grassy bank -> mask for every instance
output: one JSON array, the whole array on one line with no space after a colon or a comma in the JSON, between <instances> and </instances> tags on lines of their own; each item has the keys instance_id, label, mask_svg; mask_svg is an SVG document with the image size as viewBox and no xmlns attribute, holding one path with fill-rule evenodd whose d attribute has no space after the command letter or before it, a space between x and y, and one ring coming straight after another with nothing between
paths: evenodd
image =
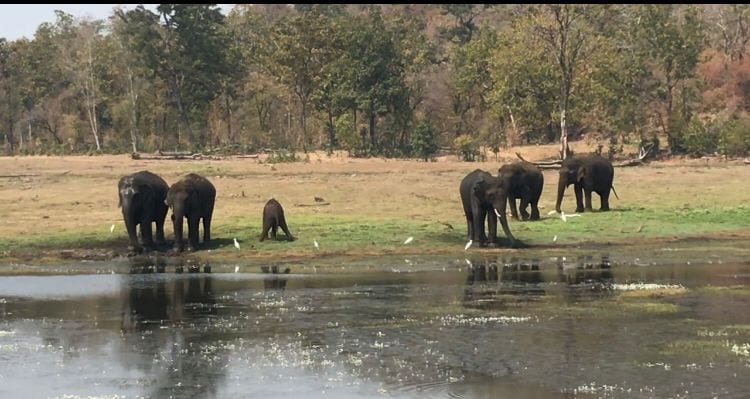
<instances>
[{"instance_id":1,"label":"grassy bank","mask_svg":"<svg viewBox=\"0 0 750 399\"><path fill-rule=\"evenodd\" d=\"M202 173L217 186L217 201L213 224L211 252L203 251L189 256L227 259L295 257L300 258L342 255L464 253L466 227L458 193L458 183L463 176L477 167L492 172L509 159L480 163L467 163L449 159L431 162L373 159L350 159L340 155L335 157L315 156L308 162L270 165L253 159L232 159L205 161L154 161L132 160L125 156L0 158L0 175L11 177L0 178L0 216L5 225L0 230L0 262L90 258L104 259L126 254L127 236L117 204L117 180L124 174L146 169L161 174L170 184L188 172ZM700 237L727 236L747 237L750 228L750 189L747 184L748 166L738 162L683 160L630 168L616 168L615 183L620 199L611 199L612 212L592 212L563 222L557 214L549 214L554 207L557 179L556 171L545 171L545 185L540 204L542 221L510 223L512 233L531 248L519 249L473 249L469 251L517 252L603 245L628 246L658 241L691 238L699 245ZM263 204L272 196L283 204L291 231L298 239L293 242L258 242ZM571 188L566 193L562 210L573 214L575 199ZM532 160L544 156L544 149L533 148ZM173 230L168 224L165 232L170 240ZM240 241L241 250L234 248L233 239ZM598 197L594 195L594 207L598 208ZM410 244L403 244L408 237L414 237ZM324 202L315 202L314 197L324 198Z\"/></svg>"}]
</instances>

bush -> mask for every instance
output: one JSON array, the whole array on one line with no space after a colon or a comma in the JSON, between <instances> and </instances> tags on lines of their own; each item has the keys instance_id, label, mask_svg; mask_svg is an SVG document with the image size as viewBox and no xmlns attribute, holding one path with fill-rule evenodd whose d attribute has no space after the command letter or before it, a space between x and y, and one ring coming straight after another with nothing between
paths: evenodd
<instances>
[{"instance_id":1,"label":"bush","mask_svg":"<svg viewBox=\"0 0 750 399\"><path fill-rule=\"evenodd\" d=\"M750 151L750 120L745 118L733 117L721 125L719 129L718 149L722 154L730 156L747 156Z\"/></svg>"},{"instance_id":2,"label":"bush","mask_svg":"<svg viewBox=\"0 0 750 399\"><path fill-rule=\"evenodd\" d=\"M468 134L464 134L459 136L455 138L453 143L456 150L460 152L463 160L469 162L477 161L480 155L479 146L477 142Z\"/></svg>"},{"instance_id":3,"label":"bush","mask_svg":"<svg viewBox=\"0 0 750 399\"><path fill-rule=\"evenodd\" d=\"M420 121L415 130L412 136L412 153L425 161L432 159L439 149L437 133L429 120L425 118Z\"/></svg>"},{"instance_id":4,"label":"bush","mask_svg":"<svg viewBox=\"0 0 750 399\"><path fill-rule=\"evenodd\" d=\"M273 164L278 163L295 162L300 160L294 151L290 151L285 149L281 150L275 151L269 155L265 161L265 163Z\"/></svg>"}]
</instances>

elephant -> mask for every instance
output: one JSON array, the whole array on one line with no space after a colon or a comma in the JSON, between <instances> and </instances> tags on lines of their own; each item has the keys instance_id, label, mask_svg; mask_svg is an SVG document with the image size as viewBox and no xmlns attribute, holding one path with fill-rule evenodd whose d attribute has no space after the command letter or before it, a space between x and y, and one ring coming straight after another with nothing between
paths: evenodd
<instances>
[{"instance_id":1,"label":"elephant","mask_svg":"<svg viewBox=\"0 0 750 399\"><path fill-rule=\"evenodd\" d=\"M118 207L122 208L122 213L128 234L130 243L128 249L131 255L143 252L143 248L138 242L136 226L140 224L141 240L146 248L153 247L154 243L152 235L152 222L156 223L156 244L164 244L164 223L168 208L164 203L169 187L163 178L148 171L142 171L121 177L118 183L119 199Z\"/></svg>"},{"instance_id":2,"label":"elephant","mask_svg":"<svg viewBox=\"0 0 750 399\"><path fill-rule=\"evenodd\" d=\"M576 212L592 211L591 193L596 192L600 197L601 206L599 211L609 211L609 196L610 190L614 190L613 185L614 169L612 163L607 159L597 154L588 154L576 155L566 158L562 163L559 175L558 191L555 210L559 213L561 212L561 204L566 187L573 183L576 197ZM585 208L584 205L584 195L585 197Z\"/></svg>"},{"instance_id":3,"label":"elephant","mask_svg":"<svg viewBox=\"0 0 750 399\"><path fill-rule=\"evenodd\" d=\"M260 238L261 242L268 238L269 229L271 232L271 236L275 241L277 238L277 229L280 227L286 235L289 241L293 241L294 238L287 227L283 209L280 203L276 200L272 198L266 204L263 211L263 223L262 232Z\"/></svg>"},{"instance_id":4,"label":"elephant","mask_svg":"<svg viewBox=\"0 0 750 399\"><path fill-rule=\"evenodd\" d=\"M216 194L215 188L209 180L197 174L190 173L172 185L169 189L165 202L173 211L172 218L175 236L174 251L180 253L183 249L183 216L187 219L188 228L189 250L197 250L199 246L199 239L198 232L199 220L203 220L203 240L204 246L210 242L210 229Z\"/></svg>"},{"instance_id":5,"label":"elephant","mask_svg":"<svg viewBox=\"0 0 750 399\"><path fill-rule=\"evenodd\" d=\"M508 201L512 215L515 220L519 220L516 204L516 199L520 199L520 211L522 220L540 220L538 205L544 183L544 178L540 169L531 163L521 161L504 165L498 170L498 177L505 179L509 182ZM529 204L532 207L530 216L526 209Z\"/></svg>"},{"instance_id":6,"label":"elephant","mask_svg":"<svg viewBox=\"0 0 750 399\"><path fill-rule=\"evenodd\" d=\"M514 238L507 224L506 211L508 183L503 179L496 177L480 169L476 169L463 178L460 184L460 193L467 224L467 240L479 243L481 247L490 244L497 245L498 241L497 234L497 221L495 217L499 218L504 232L514 248L521 243ZM485 234L484 223L486 217L488 219L489 239Z\"/></svg>"}]
</instances>

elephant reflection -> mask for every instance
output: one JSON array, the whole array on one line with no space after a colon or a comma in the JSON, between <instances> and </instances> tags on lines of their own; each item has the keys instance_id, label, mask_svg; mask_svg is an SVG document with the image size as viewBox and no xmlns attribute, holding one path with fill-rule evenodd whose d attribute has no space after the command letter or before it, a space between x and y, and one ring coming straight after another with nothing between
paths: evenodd
<instances>
[{"instance_id":1,"label":"elephant reflection","mask_svg":"<svg viewBox=\"0 0 750 399\"><path fill-rule=\"evenodd\" d=\"M564 262L564 258L557 257L558 282L563 283L566 288L565 292L565 297L575 301L587 298L599 298L613 294L612 287L614 283L614 275L610 269L611 265L608 255L603 255L599 262L594 262L592 256L579 256L574 267L565 267Z\"/></svg>"},{"instance_id":2,"label":"elephant reflection","mask_svg":"<svg viewBox=\"0 0 750 399\"><path fill-rule=\"evenodd\" d=\"M286 287L287 282L288 278L279 276L282 274L287 275L291 272L289 268L285 268L284 273L279 273L278 266L275 265L271 267L265 266L261 267L262 272L266 274L270 273L272 275L266 277L263 281L265 290L278 290L283 291Z\"/></svg>"},{"instance_id":3,"label":"elephant reflection","mask_svg":"<svg viewBox=\"0 0 750 399\"><path fill-rule=\"evenodd\" d=\"M122 360L139 368L148 374L155 375L151 393L146 397L215 397L220 380L224 375L229 356L224 349L218 349L206 357L205 351L216 338L209 331L216 322L217 308L213 288L213 278L209 275L187 275L165 274L163 279L131 275L124 286L127 300L123 301L124 306L121 327L122 336L129 350L123 351Z\"/></svg>"}]
</instances>

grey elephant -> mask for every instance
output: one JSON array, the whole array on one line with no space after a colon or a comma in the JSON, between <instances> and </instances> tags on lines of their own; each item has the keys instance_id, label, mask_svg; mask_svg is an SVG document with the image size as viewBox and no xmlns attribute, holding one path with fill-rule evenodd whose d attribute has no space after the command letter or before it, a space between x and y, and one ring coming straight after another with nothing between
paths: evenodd
<instances>
[{"instance_id":1,"label":"grey elephant","mask_svg":"<svg viewBox=\"0 0 750 399\"><path fill-rule=\"evenodd\" d=\"M164 223L167 212L165 201L169 187L161 177L148 171L141 171L123 177L118 181L119 206L122 210L123 219L129 236L129 242L128 250L131 255L141 253L144 247L149 248L155 246L152 234L152 223L156 224L156 244L164 244ZM137 225L140 225L142 246L138 243L137 232Z\"/></svg>"},{"instance_id":2,"label":"grey elephant","mask_svg":"<svg viewBox=\"0 0 750 399\"><path fill-rule=\"evenodd\" d=\"M513 247L519 246L520 242L514 238L508 226L506 214L507 194L508 187L505 181L484 171L477 169L465 176L460 183L460 193L467 224L467 239L484 246L488 244L497 245L498 241L497 234L497 219L500 219L503 230ZM486 236L484 226L486 218L488 223L489 236Z\"/></svg>"},{"instance_id":3,"label":"grey elephant","mask_svg":"<svg viewBox=\"0 0 750 399\"><path fill-rule=\"evenodd\" d=\"M595 191L600 197L600 211L609 211L609 198L610 190L614 190L613 185L614 169L612 163L607 159L597 154L592 154L573 155L564 160L559 171L558 193L556 203L556 211L561 213L561 204L566 187L573 184L576 198L576 212L592 211L591 194Z\"/></svg>"},{"instance_id":4,"label":"grey elephant","mask_svg":"<svg viewBox=\"0 0 750 399\"><path fill-rule=\"evenodd\" d=\"M174 251L179 252L183 251L183 217L187 219L188 228L189 250L197 250L199 246L199 237L198 233L199 221L203 221L203 240L204 246L210 242L210 236L211 223L215 200L216 190L212 183L202 176L192 173L185 176L169 188L165 203L174 210L172 216L175 238Z\"/></svg>"},{"instance_id":5,"label":"grey elephant","mask_svg":"<svg viewBox=\"0 0 750 399\"><path fill-rule=\"evenodd\" d=\"M544 182L544 178L540 169L531 163L519 161L514 163L503 165L498 171L498 177L505 179L509 188L508 191L508 201L513 219L519 220L519 216L517 208L516 199L520 199L520 213L523 220L539 220L540 216L538 204L543 188ZM529 205L531 209L531 215L526 209Z\"/></svg>"}]
</instances>

